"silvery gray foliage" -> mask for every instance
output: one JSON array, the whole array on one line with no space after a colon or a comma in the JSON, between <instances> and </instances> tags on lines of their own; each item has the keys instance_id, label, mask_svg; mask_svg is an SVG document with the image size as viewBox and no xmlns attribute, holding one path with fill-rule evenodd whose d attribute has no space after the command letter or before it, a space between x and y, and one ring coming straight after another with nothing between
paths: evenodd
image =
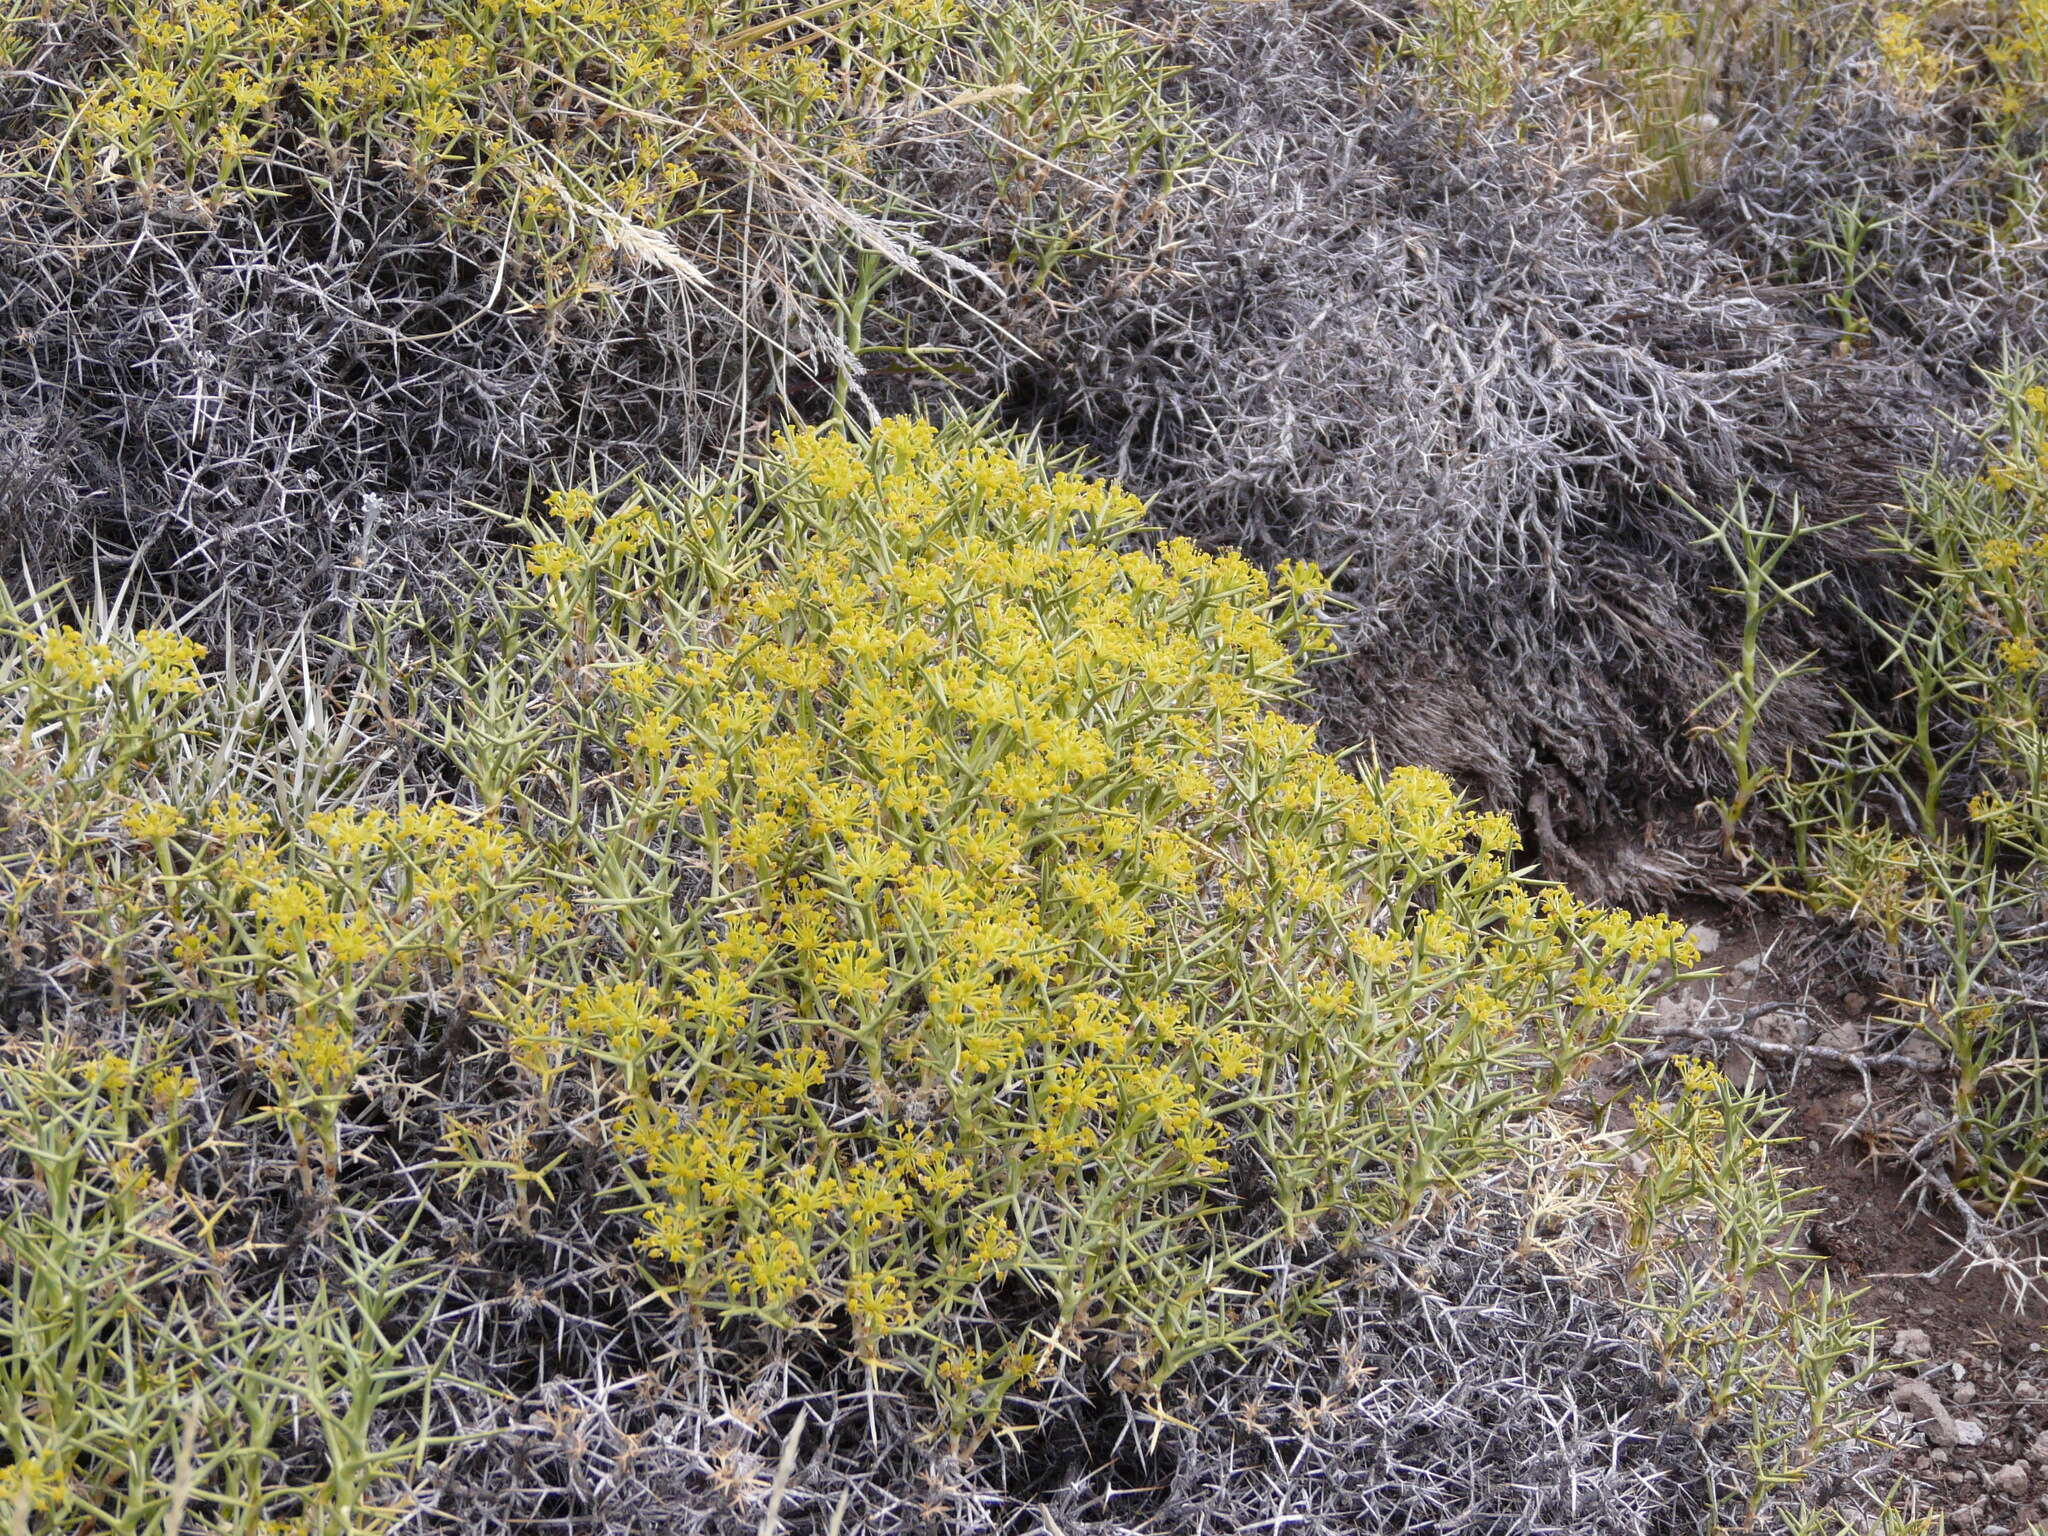
<instances>
[{"instance_id":1,"label":"silvery gray foliage","mask_svg":"<svg viewBox=\"0 0 2048 1536\"><path fill-rule=\"evenodd\" d=\"M1335 1309L1294 1343L1196 1363L1148 1410L1112 1396L1055 1403L1036 1428L997 1435L972 1456L918 1438L915 1413L882 1379L862 1382L788 1352L747 1350L701 1335L674 1338L675 1365L657 1375L584 1374L552 1380L499 1411L502 1429L449 1460L437 1500L454 1530L525 1530L537 1510L558 1531L754 1536L771 1506L786 1533L1072 1533L1076 1536L1207 1536L1278 1529L1328 1536L1400 1531L1415 1536L1541 1536L1554 1532L1669 1536L1706 1530L1716 1496L1740 1492L1733 1424L1702 1440L1693 1430L1681 1393L1663 1380L1638 1322L1585 1287L1514 1256L1514 1215L1500 1204L1470 1209L1381 1247L1334 1293Z\"/></svg>"},{"instance_id":2,"label":"silvery gray foliage","mask_svg":"<svg viewBox=\"0 0 2048 1536\"><path fill-rule=\"evenodd\" d=\"M718 319L677 305L670 285L626 283L615 311L550 318L498 301L490 259L439 228L415 191L388 173L339 180L322 194L282 177L273 197L242 200L215 216L109 193L81 203L17 175L0 192L0 409L0 556L11 579L33 587L76 573L206 610L209 625L335 624L340 604L431 580L494 535L493 511L582 472L615 473L662 458L688 465L730 421L718 391L733 384L699 361L718 350Z\"/></svg>"},{"instance_id":3,"label":"silvery gray foliage","mask_svg":"<svg viewBox=\"0 0 2048 1536\"><path fill-rule=\"evenodd\" d=\"M1719 750L1689 729L1729 658L1734 610L1717 591L1729 577L1697 543L1701 523L1742 494L1763 505L1797 497L1813 521L1853 520L1809 547L1807 567L1836 570L1814 613L1772 638L1780 661L1817 649L1829 670L1783 690L1770 719L1766 753L1824 730L1835 684L1864 672L1848 604L1874 601L1884 576L1870 549L1901 469L1932 451L1940 402L1907 362L1843 353L1800 295L1770 286L1683 216L1630 220L1609 201L1594 157L1556 136L1564 106L1532 92L1508 120L1486 126L1430 109L1388 47L1390 26L1364 6L1244 7L1190 24L1201 7L1149 5L1146 17L1178 28L1188 90L1229 150L1180 201L1170 248L1143 284L1110 274L1020 304L1016 332L1034 351L1007 378L1018 413L1099 452L1174 532L1344 567L1348 655L1321 679L1332 731L1390 759L1450 768L1489 800L1522 809L1561 872L1589 873L1574 847L1585 835L1674 815L1674 845L1635 853L1619 883L1666 891L1694 877L1689 808L1722 781Z\"/></svg>"}]
</instances>

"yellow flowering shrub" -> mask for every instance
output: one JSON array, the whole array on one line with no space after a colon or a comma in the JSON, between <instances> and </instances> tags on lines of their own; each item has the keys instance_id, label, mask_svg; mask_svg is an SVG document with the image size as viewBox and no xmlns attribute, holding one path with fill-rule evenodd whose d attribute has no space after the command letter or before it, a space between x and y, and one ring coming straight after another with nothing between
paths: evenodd
<instances>
[{"instance_id":1,"label":"yellow flowering shrub","mask_svg":"<svg viewBox=\"0 0 2048 1536\"><path fill-rule=\"evenodd\" d=\"M998 191L1032 212L1018 227L1021 246L1038 230L1059 250L1104 236L1069 219L1047 177L1059 165L1078 171L1100 157L1129 174L1182 135L1148 44L1089 0L987 5L931 0L792 7L736 0L96 0L61 21L78 33L63 59L92 61L66 88L28 163L88 187L110 184L182 193L204 206L275 194L281 169L322 181L375 164L397 165L449 224L485 233L550 302L604 293L609 269L620 262L699 278L705 232L782 198L900 258L905 229L881 236L872 218L909 212L884 198L871 163L907 123L975 145L995 163ZM0 69L36 66L53 25L44 6L0 5Z\"/></svg>"},{"instance_id":2,"label":"yellow flowering shrub","mask_svg":"<svg viewBox=\"0 0 2048 1536\"><path fill-rule=\"evenodd\" d=\"M865 1362L913 1372L956 1428L987 1422L1010 1396L1112 1339L1139 1388L1314 1299L1272 1277L1303 1243L1342 1243L1507 1155L1518 1118L1556 1094L1692 950L1670 919L1596 910L1516 876L1512 822L1473 811L1432 771L1359 772L1316 749L1313 729L1284 715L1298 653L1328 649L1318 571L1291 564L1272 577L1232 553L1132 544L1140 503L967 424L891 418L864 435L794 428L741 480L564 503L532 525L515 579L483 585L479 611L428 627L394 616L364 644L345 719L286 729L233 678L202 695L138 683L156 654L136 640L85 641L28 621L6 669L14 824L0 886L17 946L59 929L116 996L142 1012L204 1004L266 1077L311 1191L346 1186L334 1111L368 1081L407 1001L460 1012L500 1050L518 1091L468 1117L444 1111L448 1179L503 1178L525 1213L557 1200L540 1135L592 1110L644 1284L711 1317L829 1333ZM462 789L433 795L378 763L428 746ZM103 642L87 680L68 659Z\"/></svg>"}]
</instances>

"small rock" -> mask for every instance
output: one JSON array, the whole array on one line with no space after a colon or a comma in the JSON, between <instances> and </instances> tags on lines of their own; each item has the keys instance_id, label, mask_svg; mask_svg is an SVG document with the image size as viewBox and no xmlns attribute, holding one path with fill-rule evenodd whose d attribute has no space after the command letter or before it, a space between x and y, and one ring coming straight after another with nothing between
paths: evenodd
<instances>
[{"instance_id":1,"label":"small rock","mask_svg":"<svg viewBox=\"0 0 2048 1536\"><path fill-rule=\"evenodd\" d=\"M2036 1435L2029 1448L2029 1454L2032 1459L2048 1466L2048 1429Z\"/></svg>"},{"instance_id":2,"label":"small rock","mask_svg":"<svg viewBox=\"0 0 2048 1536\"><path fill-rule=\"evenodd\" d=\"M1923 1036L1916 1035L1899 1046L1899 1054L1919 1066L1926 1068L1939 1067L1943 1060L1942 1050L1935 1042Z\"/></svg>"},{"instance_id":3,"label":"small rock","mask_svg":"<svg viewBox=\"0 0 2048 1536\"><path fill-rule=\"evenodd\" d=\"M1860 1015L1869 1006L1869 999L1863 994L1859 992L1850 992L1843 997L1843 1008L1851 1014Z\"/></svg>"},{"instance_id":4,"label":"small rock","mask_svg":"<svg viewBox=\"0 0 2048 1536\"><path fill-rule=\"evenodd\" d=\"M1906 1328L1896 1331L1891 1342L1891 1353L1900 1358L1923 1361L1931 1352L1931 1339L1924 1330L1916 1328Z\"/></svg>"},{"instance_id":5,"label":"small rock","mask_svg":"<svg viewBox=\"0 0 2048 1536\"><path fill-rule=\"evenodd\" d=\"M1687 931L1687 936L1703 958L1713 956L1722 945L1722 936L1718 930L1705 924L1694 924Z\"/></svg>"},{"instance_id":6,"label":"small rock","mask_svg":"<svg viewBox=\"0 0 2048 1536\"><path fill-rule=\"evenodd\" d=\"M1981 1499L1973 1503L1959 1506L1948 1512L1947 1527L1950 1531L1969 1532L1978 1530L1982 1520L1985 1501Z\"/></svg>"},{"instance_id":7,"label":"small rock","mask_svg":"<svg viewBox=\"0 0 2048 1536\"><path fill-rule=\"evenodd\" d=\"M1814 1024L1803 1012L1793 1010L1766 1015L1750 1026L1758 1038L1782 1045L1801 1046L1811 1043L1814 1035Z\"/></svg>"},{"instance_id":8,"label":"small rock","mask_svg":"<svg viewBox=\"0 0 2048 1536\"><path fill-rule=\"evenodd\" d=\"M1750 956L1737 963L1733 968L1735 973L1747 977L1754 977L1760 971L1762 962L1760 956Z\"/></svg>"},{"instance_id":9,"label":"small rock","mask_svg":"<svg viewBox=\"0 0 2048 1536\"><path fill-rule=\"evenodd\" d=\"M1990 1483L1995 1490L2012 1499L2024 1498L2028 1490L2030 1479L2030 1469L2026 1461L2015 1461L2000 1468L1991 1474Z\"/></svg>"},{"instance_id":10,"label":"small rock","mask_svg":"<svg viewBox=\"0 0 2048 1536\"><path fill-rule=\"evenodd\" d=\"M1854 1053L1861 1050L1864 1044L1861 1026L1851 1022L1834 1022L1823 1029L1817 1043L1831 1050Z\"/></svg>"},{"instance_id":11,"label":"small rock","mask_svg":"<svg viewBox=\"0 0 2048 1536\"><path fill-rule=\"evenodd\" d=\"M1652 1012L1656 1025L1660 1028L1684 1028L1696 1022L1698 1015L1698 1003L1676 994L1660 998L1653 1006Z\"/></svg>"},{"instance_id":12,"label":"small rock","mask_svg":"<svg viewBox=\"0 0 2048 1536\"><path fill-rule=\"evenodd\" d=\"M1978 1394L1975 1384L1967 1380L1955 1387L1951 1395L1955 1403L1966 1404L1973 1402Z\"/></svg>"},{"instance_id":13,"label":"small rock","mask_svg":"<svg viewBox=\"0 0 2048 1536\"><path fill-rule=\"evenodd\" d=\"M1892 1401L1896 1406L1914 1414L1929 1445L1939 1447L1950 1447L1961 1443L1960 1427L1927 1383L1909 1379L1898 1384L1893 1390ZM1981 1426L1977 1426L1980 1441L1982 1437Z\"/></svg>"},{"instance_id":14,"label":"small rock","mask_svg":"<svg viewBox=\"0 0 2048 1536\"><path fill-rule=\"evenodd\" d=\"M1973 1420L1954 1420L1955 1445L1964 1448L1970 1448L1982 1445L1987 1437L1987 1431L1980 1422Z\"/></svg>"}]
</instances>

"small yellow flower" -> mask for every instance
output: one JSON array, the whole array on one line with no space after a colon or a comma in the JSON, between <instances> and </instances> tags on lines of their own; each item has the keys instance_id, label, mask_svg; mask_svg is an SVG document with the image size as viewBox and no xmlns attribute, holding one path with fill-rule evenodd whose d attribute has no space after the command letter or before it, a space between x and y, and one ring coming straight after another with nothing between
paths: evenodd
<instances>
[{"instance_id":1,"label":"small yellow flower","mask_svg":"<svg viewBox=\"0 0 2048 1536\"><path fill-rule=\"evenodd\" d=\"M161 695L196 694L202 690L197 673L197 662L207 654L206 648L197 642L171 631L152 629L137 632L135 639L144 661L144 686L150 692Z\"/></svg>"},{"instance_id":2,"label":"small yellow flower","mask_svg":"<svg viewBox=\"0 0 2048 1536\"><path fill-rule=\"evenodd\" d=\"M707 1250L706 1219L701 1212L675 1204L666 1204L653 1209L645 1217L647 1230L634 1241L641 1249L672 1263L687 1264L702 1258Z\"/></svg>"},{"instance_id":3,"label":"small yellow flower","mask_svg":"<svg viewBox=\"0 0 2048 1536\"><path fill-rule=\"evenodd\" d=\"M1356 986L1349 978L1335 977L1321 977L1312 982L1305 993L1304 1000L1310 1012L1324 1018L1335 1018L1346 1014L1354 1007L1356 1000Z\"/></svg>"},{"instance_id":4,"label":"small yellow flower","mask_svg":"<svg viewBox=\"0 0 2048 1536\"><path fill-rule=\"evenodd\" d=\"M362 1059L355 1043L353 1031L345 1022L333 1022L301 1025L292 1032L284 1065L299 1076L316 1094L333 1094L353 1084Z\"/></svg>"},{"instance_id":5,"label":"small yellow flower","mask_svg":"<svg viewBox=\"0 0 2048 1536\"><path fill-rule=\"evenodd\" d=\"M981 1272L999 1271L1015 1261L1021 1252L1021 1242L1008 1223L999 1216L989 1215L976 1218L970 1225L967 1232L970 1245L968 1256L968 1265Z\"/></svg>"},{"instance_id":6,"label":"small yellow flower","mask_svg":"<svg viewBox=\"0 0 2048 1536\"><path fill-rule=\"evenodd\" d=\"M111 646L103 642L88 641L74 626L44 627L37 631L34 637L46 663L59 677L77 687L93 690L119 676L122 670Z\"/></svg>"},{"instance_id":7,"label":"small yellow flower","mask_svg":"<svg viewBox=\"0 0 2048 1536\"><path fill-rule=\"evenodd\" d=\"M715 1042L745 1021L751 1002L750 990L745 977L730 973L715 973L701 966L688 975L689 992L679 1005L682 1015L702 1028L707 1038Z\"/></svg>"},{"instance_id":8,"label":"small yellow flower","mask_svg":"<svg viewBox=\"0 0 2048 1536\"><path fill-rule=\"evenodd\" d=\"M378 812L364 814L351 807L342 807L310 814L305 821L306 830L322 840L335 858L346 860L385 846L389 835L389 818Z\"/></svg>"},{"instance_id":9,"label":"small yellow flower","mask_svg":"<svg viewBox=\"0 0 2048 1536\"><path fill-rule=\"evenodd\" d=\"M1390 969L1407 965L1411 955L1411 945L1406 938L1398 934L1386 934L1362 928L1353 930L1347 937L1352 955L1362 963L1375 969Z\"/></svg>"},{"instance_id":10,"label":"small yellow flower","mask_svg":"<svg viewBox=\"0 0 2048 1536\"><path fill-rule=\"evenodd\" d=\"M746 1286L758 1301L768 1306L782 1306L795 1299L805 1289L807 1264L804 1252L790 1235L779 1232L753 1234L741 1244L737 1257L745 1277Z\"/></svg>"},{"instance_id":11,"label":"small yellow flower","mask_svg":"<svg viewBox=\"0 0 2048 1536\"><path fill-rule=\"evenodd\" d=\"M151 1099L162 1111L174 1109L199 1091L199 1084L191 1074L181 1069L159 1067L148 1074L147 1087Z\"/></svg>"},{"instance_id":12,"label":"small yellow flower","mask_svg":"<svg viewBox=\"0 0 2048 1536\"><path fill-rule=\"evenodd\" d=\"M579 557L564 543L550 540L530 545L526 568L531 575L551 580L565 577L579 569L582 563Z\"/></svg>"},{"instance_id":13,"label":"small yellow flower","mask_svg":"<svg viewBox=\"0 0 2048 1536\"><path fill-rule=\"evenodd\" d=\"M189 971L195 970L205 962L214 951L219 936L210 931L184 930L176 933L171 942L170 948L173 959L182 968Z\"/></svg>"},{"instance_id":14,"label":"small yellow flower","mask_svg":"<svg viewBox=\"0 0 2048 1536\"><path fill-rule=\"evenodd\" d=\"M273 828L271 818L259 811L237 792L208 809L202 826L209 835L222 841L267 835Z\"/></svg>"},{"instance_id":15,"label":"small yellow flower","mask_svg":"<svg viewBox=\"0 0 2048 1536\"><path fill-rule=\"evenodd\" d=\"M869 941L843 941L826 947L819 977L825 990L842 1002L857 1008L875 1005L886 995L889 987L889 974L878 949Z\"/></svg>"},{"instance_id":16,"label":"small yellow flower","mask_svg":"<svg viewBox=\"0 0 2048 1536\"><path fill-rule=\"evenodd\" d=\"M914 1307L902 1278L896 1275L861 1271L850 1276L847 1282L844 1304L851 1319L865 1336L885 1336L907 1326L915 1316Z\"/></svg>"},{"instance_id":17,"label":"small yellow flower","mask_svg":"<svg viewBox=\"0 0 2048 1536\"><path fill-rule=\"evenodd\" d=\"M1996 538L1986 542L1978 552L1979 563L1986 571L2001 572L2011 570L2019 564L2026 554L2025 546L2012 538Z\"/></svg>"},{"instance_id":18,"label":"small yellow flower","mask_svg":"<svg viewBox=\"0 0 2048 1536\"><path fill-rule=\"evenodd\" d=\"M1997 648L1998 658L2008 671L2018 675L2026 675L2039 671L2043 666L2044 654L2040 645L2031 636L2019 635L2002 642Z\"/></svg>"},{"instance_id":19,"label":"small yellow flower","mask_svg":"<svg viewBox=\"0 0 2048 1536\"><path fill-rule=\"evenodd\" d=\"M130 1058L111 1052L104 1052L90 1059L84 1066L83 1073L88 1083L102 1091L117 1092L130 1086L137 1077L135 1064Z\"/></svg>"},{"instance_id":20,"label":"small yellow flower","mask_svg":"<svg viewBox=\"0 0 2048 1536\"><path fill-rule=\"evenodd\" d=\"M1226 1026L1209 1030L1199 1041L1199 1051L1221 1080L1231 1081L1247 1078L1258 1072L1260 1053L1251 1039L1241 1032Z\"/></svg>"},{"instance_id":21,"label":"small yellow flower","mask_svg":"<svg viewBox=\"0 0 2048 1536\"><path fill-rule=\"evenodd\" d=\"M379 950L379 935L369 921L361 914L354 914L344 921L328 924L324 935L330 957L340 965L358 965L368 960Z\"/></svg>"},{"instance_id":22,"label":"small yellow flower","mask_svg":"<svg viewBox=\"0 0 2048 1536\"><path fill-rule=\"evenodd\" d=\"M1330 578L1315 564L1299 560L1288 559L1280 562L1275 572L1282 586L1299 600L1310 601L1330 592L1332 584Z\"/></svg>"},{"instance_id":23,"label":"small yellow flower","mask_svg":"<svg viewBox=\"0 0 2048 1536\"><path fill-rule=\"evenodd\" d=\"M141 841L160 842L177 834L186 824L185 814L176 807L164 802L139 802L121 815L121 825L131 836Z\"/></svg>"},{"instance_id":24,"label":"small yellow flower","mask_svg":"<svg viewBox=\"0 0 2048 1536\"><path fill-rule=\"evenodd\" d=\"M576 523L589 520L597 515L598 507L595 496L588 489L577 487L548 492L546 500L547 512L565 523Z\"/></svg>"},{"instance_id":25,"label":"small yellow flower","mask_svg":"<svg viewBox=\"0 0 2048 1536\"><path fill-rule=\"evenodd\" d=\"M39 1514L55 1510L65 1503L69 1494L69 1478L59 1457L52 1451L0 1469L0 1510L18 1511L24 1514Z\"/></svg>"},{"instance_id":26,"label":"small yellow flower","mask_svg":"<svg viewBox=\"0 0 2048 1536\"><path fill-rule=\"evenodd\" d=\"M684 729L684 721L672 712L650 709L638 715L625 735L626 744L636 752L652 758L664 758L672 753Z\"/></svg>"}]
</instances>

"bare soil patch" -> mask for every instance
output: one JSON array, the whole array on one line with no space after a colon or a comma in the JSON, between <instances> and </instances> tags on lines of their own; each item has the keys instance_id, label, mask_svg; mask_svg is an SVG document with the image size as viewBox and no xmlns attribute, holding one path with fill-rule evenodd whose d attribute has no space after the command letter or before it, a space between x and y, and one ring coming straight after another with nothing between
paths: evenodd
<instances>
[{"instance_id":1,"label":"bare soil patch","mask_svg":"<svg viewBox=\"0 0 2048 1536\"><path fill-rule=\"evenodd\" d=\"M1961 1223L1926 1199L1901 1153L1918 1135L1926 1109L1918 1073L1894 1070L1863 1074L1832 1063L1756 1055L1737 1046L1723 1060L1730 1075L1770 1085L1783 1107L1784 1163L1812 1193L1808 1242L1837 1283L1857 1291L1859 1313L1878 1325L1882 1367L1869 1382L1886 1447L1865 1471L1874 1486L1898 1478L1895 1498L1912 1513L1942 1513L1949 1531L1994 1536L2048 1530L2048 1298L2017 1299L2002 1277L1959 1256ZM1798 1011L1759 1017L1749 1026L1758 1038L1860 1052L1900 1048L1860 977L1817 963L1799 919L1705 907L1688 913L1721 976L1685 987L1661 1005L1659 1023L1747 1015L1767 1002L1796 1002Z\"/></svg>"}]
</instances>

